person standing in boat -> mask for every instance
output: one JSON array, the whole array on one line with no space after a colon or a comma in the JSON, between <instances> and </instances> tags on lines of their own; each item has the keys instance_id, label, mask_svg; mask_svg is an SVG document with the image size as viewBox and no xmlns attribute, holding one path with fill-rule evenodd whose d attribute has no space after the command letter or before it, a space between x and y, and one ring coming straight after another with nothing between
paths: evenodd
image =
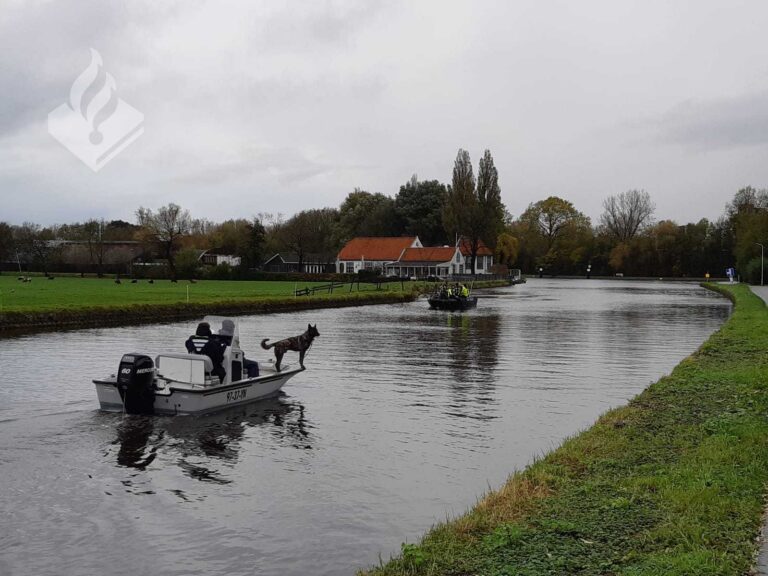
<instances>
[{"instance_id":1,"label":"person standing in boat","mask_svg":"<svg viewBox=\"0 0 768 576\"><path fill-rule=\"evenodd\" d=\"M463 298L468 298L469 296L469 289L465 286L467 285L462 284L461 287L460 292L460 296Z\"/></svg>"}]
</instances>

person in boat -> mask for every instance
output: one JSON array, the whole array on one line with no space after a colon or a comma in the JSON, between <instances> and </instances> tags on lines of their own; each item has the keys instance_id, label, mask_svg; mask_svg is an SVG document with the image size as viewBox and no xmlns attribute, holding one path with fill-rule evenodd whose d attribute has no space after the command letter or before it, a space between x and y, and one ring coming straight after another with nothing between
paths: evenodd
<instances>
[{"instance_id":1,"label":"person in boat","mask_svg":"<svg viewBox=\"0 0 768 576\"><path fill-rule=\"evenodd\" d=\"M226 344L216 339L210 338L198 353L209 357L213 366L211 373L219 377L219 380L223 382L226 375L226 371L223 366L224 352Z\"/></svg>"},{"instance_id":2,"label":"person in boat","mask_svg":"<svg viewBox=\"0 0 768 576\"><path fill-rule=\"evenodd\" d=\"M202 322L198 324L195 335L189 337L185 344L187 351L191 354L195 354L200 353L201 350L212 335L210 325L206 322Z\"/></svg>"},{"instance_id":3,"label":"person in boat","mask_svg":"<svg viewBox=\"0 0 768 576\"><path fill-rule=\"evenodd\" d=\"M235 325L233 321L228 319L222 320L222 326L219 330L216 339L226 346L231 345L232 341L234 335Z\"/></svg>"},{"instance_id":4,"label":"person in boat","mask_svg":"<svg viewBox=\"0 0 768 576\"><path fill-rule=\"evenodd\" d=\"M460 296L463 298L468 298L469 296L469 289L465 286L467 285L462 284L461 287L460 292Z\"/></svg>"}]
</instances>

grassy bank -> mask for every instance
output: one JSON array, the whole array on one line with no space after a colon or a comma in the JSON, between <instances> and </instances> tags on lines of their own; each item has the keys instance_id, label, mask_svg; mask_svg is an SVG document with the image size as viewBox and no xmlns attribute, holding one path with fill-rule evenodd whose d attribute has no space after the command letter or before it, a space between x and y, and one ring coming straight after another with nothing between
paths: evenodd
<instances>
[{"instance_id":1,"label":"grassy bank","mask_svg":"<svg viewBox=\"0 0 768 576\"><path fill-rule=\"evenodd\" d=\"M693 355L680 363L671 374L655 383L625 406L606 413L593 425L520 473L514 474L502 488L489 494L464 516L434 527L419 544L404 544L401 556L365 575L553 575L557 574L692 575L742 575L748 573L753 562L768 476L768 383L768 309L746 286L718 287L737 303L732 318Z\"/></svg>"},{"instance_id":2,"label":"grassy bank","mask_svg":"<svg viewBox=\"0 0 768 576\"><path fill-rule=\"evenodd\" d=\"M294 289L328 284L263 281L200 281L193 284L186 282L157 281L153 284L143 281L133 284L126 280L117 285L113 279L61 277L51 281L39 276L26 284L13 277L0 275L0 333L62 327L97 326L113 326L135 323L195 319L207 314L241 314L279 312L413 301L420 294L430 290L432 285L417 282L393 283L378 289L372 284L347 285L330 293L324 292L309 296L293 297ZM505 282L476 282L478 288L505 285Z\"/></svg>"}]
</instances>

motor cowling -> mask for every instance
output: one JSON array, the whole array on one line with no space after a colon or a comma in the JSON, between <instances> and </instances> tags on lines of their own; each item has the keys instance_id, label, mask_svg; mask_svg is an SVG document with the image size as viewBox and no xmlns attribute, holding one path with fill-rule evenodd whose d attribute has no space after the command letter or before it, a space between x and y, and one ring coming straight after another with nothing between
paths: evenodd
<instances>
[{"instance_id":1,"label":"motor cowling","mask_svg":"<svg viewBox=\"0 0 768 576\"><path fill-rule=\"evenodd\" d=\"M154 403L155 391L154 387L155 369L153 360L148 356L141 354L126 354L121 359L118 371L117 380L118 389L124 406L125 412L131 414L154 414Z\"/></svg>"}]
</instances>

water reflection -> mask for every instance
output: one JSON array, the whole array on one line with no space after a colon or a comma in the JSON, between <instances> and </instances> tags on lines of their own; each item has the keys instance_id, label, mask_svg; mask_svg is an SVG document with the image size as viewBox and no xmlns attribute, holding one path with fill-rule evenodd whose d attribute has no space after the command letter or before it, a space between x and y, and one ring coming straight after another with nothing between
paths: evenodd
<instances>
[{"instance_id":1,"label":"water reflection","mask_svg":"<svg viewBox=\"0 0 768 576\"><path fill-rule=\"evenodd\" d=\"M498 314L483 315L471 314L450 314L447 318L447 324L452 329L448 332L452 372L460 388L463 383L490 383L490 374L498 363L498 354L501 320Z\"/></svg>"},{"instance_id":2,"label":"water reflection","mask_svg":"<svg viewBox=\"0 0 768 576\"><path fill-rule=\"evenodd\" d=\"M145 470L159 454L166 457L171 455L186 476L200 481L226 484L231 481L222 474L220 464L235 465L242 448L242 443L252 430L257 428L267 432L269 437L280 445L302 450L312 450L311 424L307 420L303 404L295 400L287 400L283 395L250 405L234 407L208 415L201 416L177 417L123 415L116 429L117 436L113 444L118 446L116 461L118 466Z\"/></svg>"}]
</instances>

